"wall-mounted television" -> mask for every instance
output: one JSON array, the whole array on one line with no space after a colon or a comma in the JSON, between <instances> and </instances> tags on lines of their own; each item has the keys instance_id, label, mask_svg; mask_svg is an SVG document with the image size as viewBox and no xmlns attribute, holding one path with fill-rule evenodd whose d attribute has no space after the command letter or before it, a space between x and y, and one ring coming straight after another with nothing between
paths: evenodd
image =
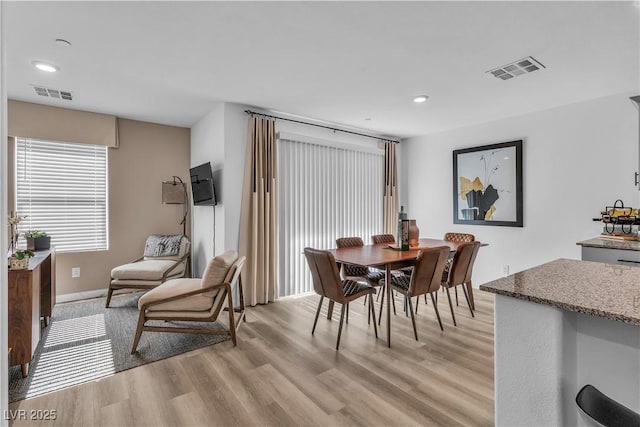
<instances>
[{"instance_id":1,"label":"wall-mounted television","mask_svg":"<svg viewBox=\"0 0 640 427\"><path fill-rule=\"evenodd\" d=\"M210 162L194 167L190 169L192 194L194 205L204 205L213 206L217 205L217 201Z\"/></svg>"}]
</instances>

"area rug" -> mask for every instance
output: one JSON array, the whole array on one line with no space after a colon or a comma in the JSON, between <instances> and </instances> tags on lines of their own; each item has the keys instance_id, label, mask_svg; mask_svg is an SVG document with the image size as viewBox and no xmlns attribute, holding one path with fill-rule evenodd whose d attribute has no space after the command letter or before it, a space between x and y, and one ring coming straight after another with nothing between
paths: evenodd
<instances>
[{"instance_id":1,"label":"area rug","mask_svg":"<svg viewBox=\"0 0 640 427\"><path fill-rule=\"evenodd\" d=\"M22 377L20 366L11 366L9 374L9 398L10 402L32 397L106 376L141 365L228 340L229 336L198 334L143 332L136 355L130 354L132 344L138 318L137 302L142 293L113 296L109 309L105 308L105 298L58 304L54 308L49 326L42 329L42 336L29 369L29 374L26 378ZM198 323L198 327L222 328L218 323ZM184 326L190 322L170 322L175 325ZM165 322L155 321L159 324Z\"/></svg>"}]
</instances>

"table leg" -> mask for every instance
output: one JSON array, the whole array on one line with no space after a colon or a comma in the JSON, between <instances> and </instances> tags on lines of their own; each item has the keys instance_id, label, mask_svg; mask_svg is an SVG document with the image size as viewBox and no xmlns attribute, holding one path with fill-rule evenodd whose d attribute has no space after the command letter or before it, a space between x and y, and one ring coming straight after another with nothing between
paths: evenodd
<instances>
[{"instance_id":1,"label":"table leg","mask_svg":"<svg viewBox=\"0 0 640 427\"><path fill-rule=\"evenodd\" d=\"M466 286L468 295L471 308L471 309L475 311L475 306L473 294L473 288L471 283L470 282L466 284Z\"/></svg>"},{"instance_id":2,"label":"table leg","mask_svg":"<svg viewBox=\"0 0 640 427\"><path fill-rule=\"evenodd\" d=\"M388 263L385 268L385 278L386 288L387 310L387 336L388 346L390 349L390 333L391 335L390 326L390 320L391 300L392 296L391 291L391 271L390 266Z\"/></svg>"}]
</instances>

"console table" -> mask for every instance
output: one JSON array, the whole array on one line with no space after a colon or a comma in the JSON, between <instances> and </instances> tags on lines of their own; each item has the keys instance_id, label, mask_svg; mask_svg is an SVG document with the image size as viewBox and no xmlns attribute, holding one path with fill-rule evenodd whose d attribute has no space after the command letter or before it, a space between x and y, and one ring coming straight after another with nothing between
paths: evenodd
<instances>
[{"instance_id":1,"label":"console table","mask_svg":"<svg viewBox=\"0 0 640 427\"><path fill-rule=\"evenodd\" d=\"M8 346L12 349L9 362L11 366L20 364L22 369L22 375L26 377L28 373L29 364L40 339L41 325L41 317L47 327L55 301L55 249L34 252L35 256L30 259L28 268L23 270L8 270Z\"/></svg>"}]
</instances>

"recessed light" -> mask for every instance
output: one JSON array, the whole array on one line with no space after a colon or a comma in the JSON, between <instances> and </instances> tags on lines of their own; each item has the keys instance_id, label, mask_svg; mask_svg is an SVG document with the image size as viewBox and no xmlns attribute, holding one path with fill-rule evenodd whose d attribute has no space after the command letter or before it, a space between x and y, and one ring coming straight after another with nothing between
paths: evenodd
<instances>
[{"instance_id":1,"label":"recessed light","mask_svg":"<svg viewBox=\"0 0 640 427\"><path fill-rule=\"evenodd\" d=\"M52 64L41 61L33 61L32 64L38 69L47 72L55 72L59 71L59 67L56 66Z\"/></svg>"},{"instance_id":2,"label":"recessed light","mask_svg":"<svg viewBox=\"0 0 640 427\"><path fill-rule=\"evenodd\" d=\"M428 96L424 95L419 95L421 96L416 96L413 100L413 102L417 103L421 103L425 102L428 98Z\"/></svg>"},{"instance_id":3,"label":"recessed light","mask_svg":"<svg viewBox=\"0 0 640 427\"><path fill-rule=\"evenodd\" d=\"M373 120L369 117L364 118L365 121L369 121Z\"/></svg>"}]
</instances>

